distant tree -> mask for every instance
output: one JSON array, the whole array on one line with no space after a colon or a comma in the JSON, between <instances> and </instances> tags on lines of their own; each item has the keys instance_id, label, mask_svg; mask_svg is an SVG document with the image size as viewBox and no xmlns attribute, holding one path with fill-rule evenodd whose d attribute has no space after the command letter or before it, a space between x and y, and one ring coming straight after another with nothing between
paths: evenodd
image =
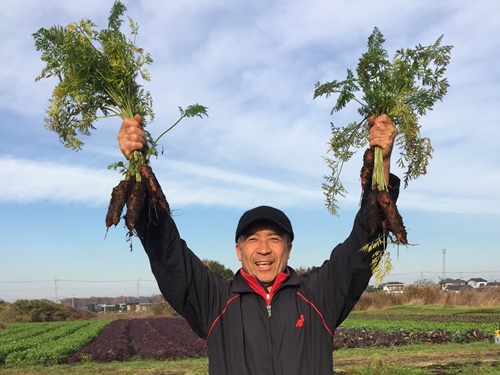
<instances>
[{"instance_id":1,"label":"distant tree","mask_svg":"<svg viewBox=\"0 0 500 375\"><path fill-rule=\"evenodd\" d=\"M164 298L165 297L161 296L162 297L157 300L151 305L150 310L153 314L153 316L159 316L172 317L179 316L179 315Z\"/></svg>"},{"instance_id":2,"label":"distant tree","mask_svg":"<svg viewBox=\"0 0 500 375\"><path fill-rule=\"evenodd\" d=\"M305 274L306 272L306 268L304 267L299 267L294 269L298 276L299 274L299 276Z\"/></svg>"},{"instance_id":3,"label":"distant tree","mask_svg":"<svg viewBox=\"0 0 500 375\"><path fill-rule=\"evenodd\" d=\"M8 310L9 306L9 304L1 299L0 300L0 330L5 329L4 319L5 321L4 315L7 310Z\"/></svg>"},{"instance_id":4,"label":"distant tree","mask_svg":"<svg viewBox=\"0 0 500 375\"><path fill-rule=\"evenodd\" d=\"M320 268L316 266L311 266L313 267L299 267L294 269L297 274L297 275L301 276L302 275L306 275Z\"/></svg>"},{"instance_id":5,"label":"distant tree","mask_svg":"<svg viewBox=\"0 0 500 375\"><path fill-rule=\"evenodd\" d=\"M217 274L223 278L227 280L232 280L234 277L234 272L230 269L225 267L224 265L217 261L211 260L206 260L206 259L202 261L213 273Z\"/></svg>"},{"instance_id":6,"label":"distant tree","mask_svg":"<svg viewBox=\"0 0 500 375\"><path fill-rule=\"evenodd\" d=\"M5 301L1 299L0 300L0 317L4 311L8 309L9 305L10 304Z\"/></svg>"},{"instance_id":7,"label":"distant tree","mask_svg":"<svg viewBox=\"0 0 500 375\"><path fill-rule=\"evenodd\" d=\"M5 314L5 321L12 322L40 322L63 321L84 319L88 319L92 317L91 313L77 310L69 306L55 303L51 301L41 300L32 300L22 299L16 301L11 304Z\"/></svg>"}]
</instances>

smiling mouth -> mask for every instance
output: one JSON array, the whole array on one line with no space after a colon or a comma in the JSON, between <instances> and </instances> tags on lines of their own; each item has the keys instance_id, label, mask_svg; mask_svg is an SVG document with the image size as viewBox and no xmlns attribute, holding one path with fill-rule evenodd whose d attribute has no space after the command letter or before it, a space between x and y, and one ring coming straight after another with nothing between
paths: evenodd
<instances>
[{"instance_id":1,"label":"smiling mouth","mask_svg":"<svg viewBox=\"0 0 500 375\"><path fill-rule=\"evenodd\" d=\"M260 262L255 262L256 266L261 267L268 267L272 265L272 262L268 261L258 261Z\"/></svg>"}]
</instances>

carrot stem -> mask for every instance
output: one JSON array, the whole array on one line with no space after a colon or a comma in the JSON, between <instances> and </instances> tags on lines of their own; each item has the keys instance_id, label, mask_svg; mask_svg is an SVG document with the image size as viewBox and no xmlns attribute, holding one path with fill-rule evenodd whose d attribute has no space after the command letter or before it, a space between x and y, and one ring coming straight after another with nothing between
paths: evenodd
<instances>
[{"instance_id":1,"label":"carrot stem","mask_svg":"<svg viewBox=\"0 0 500 375\"><path fill-rule=\"evenodd\" d=\"M374 150L374 167L372 179L372 189L379 191L388 191L388 188L384 173L383 158L382 148L375 145Z\"/></svg>"},{"instance_id":2,"label":"carrot stem","mask_svg":"<svg viewBox=\"0 0 500 375\"><path fill-rule=\"evenodd\" d=\"M162 133L154 140L153 145L154 146L156 146L161 138L167 133L171 130L178 124L179 124L181 120L186 116L184 115L182 115L177 121Z\"/></svg>"}]
</instances>

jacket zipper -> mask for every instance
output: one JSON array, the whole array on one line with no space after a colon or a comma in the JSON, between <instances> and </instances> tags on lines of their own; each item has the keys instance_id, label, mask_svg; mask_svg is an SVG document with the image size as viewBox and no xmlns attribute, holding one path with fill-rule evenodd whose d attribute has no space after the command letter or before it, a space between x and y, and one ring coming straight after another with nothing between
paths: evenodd
<instances>
[{"instance_id":1,"label":"jacket zipper","mask_svg":"<svg viewBox=\"0 0 500 375\"><path fill-rule=\"evenodd\" d=\"M287 270L278 274L277 278L274 283L272 293L254 276L248 274L241 268L241 274L253 291L265 299L266 303L266 308L269 320L272 317L271 300L274 294L278 291L289 276L289 272L287 268Z\"/></svg>"}]
</instances>

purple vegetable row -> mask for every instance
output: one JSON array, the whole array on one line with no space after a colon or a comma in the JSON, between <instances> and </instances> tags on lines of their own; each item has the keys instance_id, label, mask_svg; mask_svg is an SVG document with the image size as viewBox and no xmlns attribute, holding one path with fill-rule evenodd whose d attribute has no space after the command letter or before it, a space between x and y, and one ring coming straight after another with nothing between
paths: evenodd
<instances>
[{"instance_id":1,"label":"purple vegetable row","mask_svg":"<svg viewBox=\"0 0 500 375\"><path fill-rule=\"evenodd\" d=\"M137 356L143 359L163 359L172 358L179 359L189 357L195 357L206 356L207 350L205 341L199 338L193 333L185 320L181 318L149 318L145 319L123 319L114 321L103 329L97 339L82 348L68 359L68 363L74 363L82 361L107 362L114 361L121 361L133 356Z\"/></svg>"}]
</instances>

